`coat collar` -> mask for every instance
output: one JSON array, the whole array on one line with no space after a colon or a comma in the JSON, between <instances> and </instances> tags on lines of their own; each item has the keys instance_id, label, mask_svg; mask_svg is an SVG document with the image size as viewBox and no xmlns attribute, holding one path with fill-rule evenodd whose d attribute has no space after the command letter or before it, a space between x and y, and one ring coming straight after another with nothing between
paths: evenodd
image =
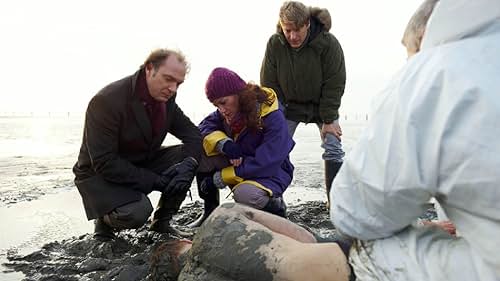
<instances>
[{"instance_id":1,"label":"coat collar","mask_svg":"<svg viewBox=\"0 0 500 281\"><path fill-rule=\"evenodd\" d=\"M131 92L132 93L131 106L133 112L138 126L141 130L146 140L146 142L150 143L153 137L152 134L152 129L151 122L149 118L143 103L140 98L137 92L136 93L137 82L142 72L143 74L143 68L142 68L132 75L132 79Z\"/></svg>"},{"instance_id":2,"label":"coat collar","mask_svg":"<svg viewBox=\"0 0 500 281\"><path fill-rule=\"evenodd\" d=\"M270 88L262 87L262 89L270 98L271 101L272 99L272 103L271 105L267 105L266 103L261 104L261 112L260 116L263 117L274 111L275 111L279 109L279 102L277 98L277 96L274 90Z\"/></svg>"}]
</instances>

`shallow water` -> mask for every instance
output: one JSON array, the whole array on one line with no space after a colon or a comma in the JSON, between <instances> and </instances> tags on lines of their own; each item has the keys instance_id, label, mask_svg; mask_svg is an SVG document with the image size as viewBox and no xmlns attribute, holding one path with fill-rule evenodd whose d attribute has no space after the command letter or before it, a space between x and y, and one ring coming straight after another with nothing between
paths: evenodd
<instances>
[{"instance_id":1,"label":"shallow water","mask_svg":"<svg viewBox=\"0 0 500 281\"><path fill-rule=\"evenodd\" d=\"M20 202L34 200L46 194L52 194L73 186L73 175L71 170L76 160L80 146L83 128L83 116L36 117L0 117L0 190L0 207ZM296 168L295 178L293 184L297 186L317 188L322 187L323 165L321 158L322 150L318 130L315 124L301 125L297 128L295 137L296 145L291 155L291 159ZM360 121L345 121L342 125L344 134L343 139L344 150L348 153L367 121ZM165 145L176 144L180 142L168 134ZM300 177L305 174L309 176L306 178Z\"/></svg>"},{"instance_id":2,"label":"shallow water","mask_svg":"<svg viewBox=\"0 0 500 281\"><path fill-rule=\"evenodd\" d=\"M2 264L7 261L6 257L9 252L12 253L27 254L39 248L50 241L59 240L89 232L92 230L92 224L86 220L83 211L78 193L66 190L56 194L52 194L44 196L39 200L35 200L28 202L22 202L6 207L0 208L0 216L2 220L0 243L0 267L1 271L7 270ZM0 280L19 280L21 276L17 273L0 273Z\"/></svg>"}]
</instances>

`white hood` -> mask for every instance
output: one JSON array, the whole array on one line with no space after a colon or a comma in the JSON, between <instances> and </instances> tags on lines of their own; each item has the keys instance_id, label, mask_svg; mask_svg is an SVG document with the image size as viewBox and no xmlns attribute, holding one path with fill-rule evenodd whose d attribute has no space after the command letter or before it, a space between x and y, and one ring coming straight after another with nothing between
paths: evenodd
<instances>
[{"instance_id":1,"label":"white hood","mask_svg":"<svg viewBox=\"0 0 500 281\"><path fill-rule=\"evenodd\" d=\"M429 20L423 40L421 50L425 49L449 42L455 41L482 30L496 20L500 20L500 0L440 0L437 4Z\"/></svg>"}]
</instances>

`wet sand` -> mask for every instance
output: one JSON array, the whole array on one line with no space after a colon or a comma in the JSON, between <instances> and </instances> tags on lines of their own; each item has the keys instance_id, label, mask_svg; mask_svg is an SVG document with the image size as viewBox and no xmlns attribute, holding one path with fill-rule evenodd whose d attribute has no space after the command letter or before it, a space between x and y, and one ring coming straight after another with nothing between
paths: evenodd
<instances>
[{"instance_id":1,"label":"wet sand","mask_svg":"<svg viewBox=\"0 0 500 281\"><path fill-rule=\"evenodd\" d=\"M93 224L86 219L80 196L75 188L67 188L55 194L44 195L38 200L28 201L12 204L4 208L0 208L0 215L2 219L0 243L0 263L7 263L7 256L23 256L40 249L45 244L70 238L85 235L93 232ZM292 210L294 205L304 202L314 201L321 202L325 201L326 197L323 189L305 188L287 191L286 199ZM197 196L195 184L192 188L193 202L188 197L183 204L183 212L176 219L177 224L184 225L195 219L202 210L202 202ZM11 270L0 264L0 280L20 280L22 275L6 272ZM303 210L296 214L290 213L291 217L315 219L314 213ZM220 195L224 202L232 202L231 197L225 198L229 195L228 188ZM160 194L154 191L150 196L151 202L156 203Z\"/></svg>"}]
</instances>

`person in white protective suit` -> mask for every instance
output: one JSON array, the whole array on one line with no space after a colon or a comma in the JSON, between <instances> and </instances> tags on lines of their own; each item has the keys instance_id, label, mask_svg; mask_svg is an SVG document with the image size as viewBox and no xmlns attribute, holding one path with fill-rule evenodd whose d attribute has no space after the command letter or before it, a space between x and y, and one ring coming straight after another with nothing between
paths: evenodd
<instances>
[{"instance_id":1,"label":"person in white protective suit","mask_svg":"<svg viewBox=\"0 0 500 281\"><path fill-rule=\"evenodd\" d=\"M377 99L370 123L346 158L343 166L333 184L331 216L335 226L344 234L356 239L350 251L349 260L359 280L500 280L500 172L500 9L500 0L440 0L436 6L427 24L420 52L410 58L406 64ZM424 212L430 198L435 198L460 233L460 237L454 237L436 227L417 227L411 223Z\"/></svg>"},{"instance_id":2,"label":"person in white protective suit","mask_svg":"<svg viewBox=\"0 0 500 281\"><path fill-rule=\"evenodd\" d=\"M426 25L433 10L436 4L440 0L425 0L420 6L411 18L407 25L401 42L406 49L409 58L420 51L423 36L425 32ZM430 203L432 203L437 214L437 220L428 220L418 219L417 224L430 226L432 225L440 227L451 234L456 236L456 229L453 223L448 218L435 198L431 198Z\"/></svg>"}]
</instances>

